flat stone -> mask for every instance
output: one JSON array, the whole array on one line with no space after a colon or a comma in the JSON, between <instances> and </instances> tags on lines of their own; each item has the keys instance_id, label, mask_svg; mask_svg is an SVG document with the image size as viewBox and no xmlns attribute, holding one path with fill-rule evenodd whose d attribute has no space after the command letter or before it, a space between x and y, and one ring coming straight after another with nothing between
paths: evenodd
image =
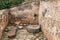
<instances>
[{"instance_id":1,"label":"flat stone","mask_svg":"<svg viewBox=\"0 0 60 40\"><path fill-rule=\"evenodd\" d=\"M38 33L40 30L40 26L38 25L31 25L27 26L27 31L31 33Z\"/></svg>"}]
</instances>

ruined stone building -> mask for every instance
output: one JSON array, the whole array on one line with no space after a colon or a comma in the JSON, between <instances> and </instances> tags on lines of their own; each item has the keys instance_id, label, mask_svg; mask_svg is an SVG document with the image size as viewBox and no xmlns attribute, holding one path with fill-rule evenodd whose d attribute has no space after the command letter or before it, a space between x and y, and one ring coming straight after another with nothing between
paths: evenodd
<instances>
[{"instance_id":1,"label":"ruined stone building","mask_svg":"<svg viewBox=\"0 0 60 40\"><path fill-rule=\"evenodd\" d=\"M38 1L29 2L28 1L21 4L22 5L16 6L16 7L12 7L8 9L3 9L3 10L0 10L0 39L2 38L3 35L3 32L6 31L8 36L7 37L11 38L12 36L16 36L15 34L16 34L17 29L21 28L22 29L22 26L24 26L24 28L26 28L28 32L35 33L36 32L36 33L39 33L40 35L39 35L35 38L34 37L32 39L29 40L42 40L42 39L35 39L38 38L38 36L42 35L39 32L42 31L42 34L47 38L47 40L60 40L60 0L38 0ZM27 38L25 39L22 38L22 39L19 39L19 40L27 40ZM4 39L4 40L9 40L9 39ZM27 31L26 34L27 34ZM8 29L10 29L8 30ZM7 28L7 29L6 29ZM24 32L25 33L25 32ZM22 33L23 34L23 33ZM27 36L28 37L28 36ZM34 38L34 39L33 39ZM2 39L3 40L3 39ZM17 39L18 40L18 39ZM43 39L44 40L44 39Z\"/></svg>"}]
</instances>

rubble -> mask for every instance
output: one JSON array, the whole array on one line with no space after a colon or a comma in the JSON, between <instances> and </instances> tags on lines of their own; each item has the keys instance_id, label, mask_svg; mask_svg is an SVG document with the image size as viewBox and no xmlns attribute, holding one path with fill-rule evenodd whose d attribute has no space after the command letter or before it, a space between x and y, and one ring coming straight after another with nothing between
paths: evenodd
<instances>
[{"instance_id":1,"label":"rubble","mask_svg":"<svg viewBox=\"0 0 60 40\"><path fill-rule=\"evenodd\" d=\"M30 33L25 29L27 28L22 28L24 29L18 30L17 31L16 37L12 38L8 38L7 36L8 36L6 32L3 33L6 35L3 35L2 40L6 39L7 38L9 40L38 40L36 39L41 40L47 40L43 33L40 31L41 32L34 34ZM5 36L5 37L4 38L4 36Z\"/></svg>"},{"instance_id":2,"label":"rubble","mask_svg":"<svg viewBox=\"0 0 60 40\"><path fill-rule=\"evenodd\" d=\"M3 22L2 22L3 25L7 25L8 24L7 29L5 29L2 36L2 39L1 40L47 40L42 32L40 31L41 29L40 29L40 26L38 22L40 22L38 21L39 14L38 11L39 11L39 3L38 2L27 2L27 3L23 3L22 5L15 7L10 8L7 14L9 14L9 15L6 15L4 14L7 17L5 23L3 24ZM21 30L17 30L17 29L21 29ZM42 27L42 30L43 30L43 27ZM36 34L33 34L33 33L36 33ZM25 27L24 29L23 27ZM31 32L31 34L29 32ZM4 18L3 19L5 20ZM44 11L46 13L46 12ZM9 24L11 24L9 25ZM47 10L46 11L47 11ZM44 14L45 15L45 14ZM42 20L42 19L41 20ZM9 22L9 23L8 23ZM26 28L27 27L27 28ZM43 31L44 32L44 31ZM2 32L1 33L2 33ZM37 33L36 32L37 32ZM48 35L48 34L47 35Z\"/></svg>"}]
</instances>

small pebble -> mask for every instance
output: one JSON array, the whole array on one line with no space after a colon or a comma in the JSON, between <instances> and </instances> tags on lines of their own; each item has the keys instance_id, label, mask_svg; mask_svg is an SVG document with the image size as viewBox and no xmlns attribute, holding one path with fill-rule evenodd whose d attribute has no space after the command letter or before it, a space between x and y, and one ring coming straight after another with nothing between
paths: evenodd
<instances>
[{"instance_id":1,"label":"small pebble","mask_svg":"<svg viewBox=\"0 0 60 40\"><path fill-rule=\"evenodd\" d=\"M18 26L19 29L22 29L24 27L22 26Z\"/></svg>"},{"instance_id":2,"label":"small pebble","mask_svg":"<svg viewBox=\"0 0 60 40\"><path fill-rule=\"evenodd\" d=\"M39 40L39 38L35 39L38 40Z\"/></svg>"}]
</instances>

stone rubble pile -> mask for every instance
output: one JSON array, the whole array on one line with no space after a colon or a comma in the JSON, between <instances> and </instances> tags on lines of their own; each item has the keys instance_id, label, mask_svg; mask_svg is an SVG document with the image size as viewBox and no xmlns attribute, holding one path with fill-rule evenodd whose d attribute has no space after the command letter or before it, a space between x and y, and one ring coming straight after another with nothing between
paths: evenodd
<instances>
[{"instance_id":1,"label":"stone rubble pile","mask_svg":"<svg viewBox=\"0 0 60 40\"><path fill-rule=\"evenodd\" d=\"M36 33L32 34L34 33L30 33L25 29L27 28L22 28L24 29L18 29L18 30L15 37L9 38L11 37L8 38L7 32L4 32L4 34L2 38L2 40L47 40L47 39L41 31L40 32L35 34ZM9 27L11 27L10 25Z\"/></svg>"},{"instance_id":2,"label":"stone rubble pile","mask_svg":"<svg viewBox=\"0 0 60 40\"><path fill-rule=\"evenodd\" d=\"M7 35L8 35L7 38L9 37L10 38L15 35L16 32L16 29L14 29L15 27L12 27L10 29L9 28L7 28L9 26L10 23L12 26L15 25L15 26L19 26L20 25L22 26L22 25L25 26L25 25L27 26L33 24L35 25L38 24L38 9L39 9L39 5L38 4L39 4L38 2L31 2L29 3L28 1L27 3L23 3L22 5L16 7L12 7L12 8L6 10L3 9L3 10L1 10L1 12L0 12L1 15L0 15L1 17L0 17L1 19L0 20L2 20L0 24L1 25L0 35L1 35L1 38L4 35L4 31L6 31ZM6 40L8 40L8 39L6 39ZM7 28L7 29L6 29ZM5 30L4 29L5 29ZM5 39L4 40L5 40Z\"/></svg>"},{"instance_id":3,"label":"stone rubble pile","mask_svg":"<svg viewBox=\"0 0 60 40\"><path fill-rule=\"evenodd\" d=\"M13 25L14 24L15 26L19 26L18 28L20 28L21 29L20 26L22 26L22 25L25 27L25 26L28 26L29 27L29 25L39 25L39 27L41 27L43 33L47 37L48 40L60 40L60 14L59 13L60 13L60 1L59 0L56 1L56 0L53 0L53 1L49 0L48 1L46 0L44 1L44 0L40 1L39 3L38 2L31 2L29 3L28 1L27 3L23 3L22 5L16 7L12 7L13 8L7 9L7 10L0 10L0 38L1 38L2 34L4 32L5 27L7 27L7 25L12 24ZM16 30L14 29L14 34ZM35 29L31 26L32 29ZM7 31L8 32L8 30L7 29L5 31ZM22 29L24 28L22 27ZM29 40L28 38L27 40ZM10 30L11 31L11 30ZM34 30L33 31L34 31ZM22 33L23 34L23 33ZM11 34L12 35L12 34ZM10 36L10 35L9 35ZM21 37L21 36L20 37ZM23 40L23 39L22 39ZM25 39L26 40L26 39ZM37 40L38 40L38 39Z\"/></svg>"}]
</instances>

